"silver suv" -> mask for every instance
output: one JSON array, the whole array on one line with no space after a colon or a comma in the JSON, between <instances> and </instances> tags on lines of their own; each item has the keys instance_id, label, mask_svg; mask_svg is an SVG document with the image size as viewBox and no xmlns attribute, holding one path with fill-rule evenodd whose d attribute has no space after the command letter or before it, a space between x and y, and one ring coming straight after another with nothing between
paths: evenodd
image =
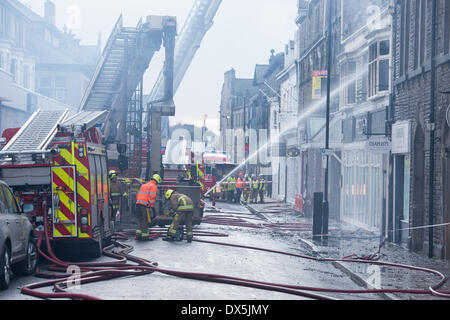
<instances>
[{"instance_id":1,"label":"silver suv","mask_svg":"<svg viewBox=\"0 0 450 320\"><path fill-rule=\"evenodd\" d=\"M10 283L11 271L18 275L32 275L36 270L38 259L38 250L33 233L33 227L28 218L20 209L12 192L5 182L0 181L0 290L8 289Z\"/></svg>"}]
</instances>

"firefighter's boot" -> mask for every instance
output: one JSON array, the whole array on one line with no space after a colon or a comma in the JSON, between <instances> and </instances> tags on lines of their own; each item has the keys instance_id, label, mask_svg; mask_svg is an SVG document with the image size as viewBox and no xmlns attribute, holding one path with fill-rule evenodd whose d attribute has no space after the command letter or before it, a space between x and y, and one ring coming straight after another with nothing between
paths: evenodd
<instances>
[{"instance_id":1,"label":"firefighter's boot","mask_svg":"<svg viewBox=\"0 0 450 320\"><path fill-rule=\"evenodd\" d=\"M140 230L136 230L136 235L135 237L137 241L142 241L142 231Z\"/></svg>"},{"instance_id":2,"label":"firefighter's boot","mask_svg":"<svg viewBox=\"0 0 450 320\"><path fill-rule=\"evenodd\" d=\"M165 237L162 239L163 241L172 242L176 241L175 237L171 236L166 236L168 237Z\"/></svg>"},{"instance_id":3,"label":"firefighter's boot","mask_svg":"<svg viewBox=\"0 0 450 320\"><path fill-rule=\"evenodd\" d=\"M148 233L142 233L140 241L150 241L154 239L150 238L150 234Z\"/></svg>"},{"instance_id":4,"label":"firefighter's boot","mask_svg":"<svg viewBox=\"0 0 450 320\"><path fill-rule=\"evenodd\" d=\"M175 235L175 241L183 241L184 233L184 231L183 226L179 226Z\"/></svg>"},{"instance_id":5,"label":"firefighter's boot","mask_svg":"<svg viewBox=\"0 0 450 320\"><path fill-rule=\"evenodd\" d=\"M171 228L170 226L167 232L167 236L162 239L164 241L173 242L175 241L175 237L176 233L173 231L176 231L172 229L172 225Z\"/></svg>"},{"instance_id":6,"label":"firefighter's boot","mask_svg":"<svg viewBox=\"0 0 450 320\"><path fill-rule=\"evenodd\" d=\"M192 242L193 238L193 233L191 232L187 232L187 242L190 243Z\"/></svg>"}]
</instances>

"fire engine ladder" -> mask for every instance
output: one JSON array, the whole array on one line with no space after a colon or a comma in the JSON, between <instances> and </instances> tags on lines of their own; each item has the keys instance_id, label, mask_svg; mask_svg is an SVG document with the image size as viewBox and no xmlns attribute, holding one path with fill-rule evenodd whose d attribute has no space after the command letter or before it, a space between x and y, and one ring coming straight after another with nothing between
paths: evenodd
<instances>
[{"instance_id":1,"label":"fire engine ladder","mask_svg":"<svg viewBox=\"0 0 450 320\"><path fill-rule=\"evenodd\" d=\"M123 27L122 15L120 16L107 42L94 74L86 91L80 106L79 111L102 111L107 110L109 113L102 129L103 133L108 144L113 143L128 144L127 152L130 158L136 153L135 149L141 149L142 131L143 98L142 90L143 76L153 56L162 46L164 34L169 28L176 28L176 18L165 16L147 16L145 23L141 20L136 27ZM138 161L140 166L143 161Z\"/></svg>"},{"instance_id":2,"label":"fire engine ladder","mask_svg":"<svg viewBox=\"0 0 450 320\"><path fill-rule=\"evenodd\" d=\"M80 112L74 115L69 117L60 124L60 128L61 127L67 130L72 130L75 136L82 132L90 129L104 122L107 116L108 111L104 111L90 111Z\"/></svg>"},{"instance_id":3,"label":"fire engine ladder","mask_svg":"<svg viewBox=\"0 0 450 320\"><path fill-rule=\"evenodd\" d=\"M174 73L174 93L175 93L183 79L196 53L199 48L204 37L213 24L213 20L221 4L222 0L196 0L176 41L175 50ZM162 98L164 93L164 70L162 70L150 94L148 102L151 102Z\"/></svg>"},{"instance_id":4,"label":"fire engine ladder","mask_svg":"<svg viewBox=\"0 0 450 320\"><path fill-rule=\"evenodd\" d=\"M5 147L0 152L0 156L11 155L36 154L45 152L57 132L58 125L65 120L70 112L69 108L64 110L55 110L51 111L43 110L38 110L34 113Z\"/></svg>"}]
</instances>

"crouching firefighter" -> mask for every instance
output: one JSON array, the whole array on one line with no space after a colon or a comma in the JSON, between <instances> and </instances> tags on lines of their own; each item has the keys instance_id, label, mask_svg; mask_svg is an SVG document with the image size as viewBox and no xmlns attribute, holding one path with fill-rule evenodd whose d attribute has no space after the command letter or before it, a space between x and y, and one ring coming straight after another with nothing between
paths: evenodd
<instances>
[{"instance_id":1,"label":"crouching firefighter","mask_svg":"<svg viewBox=\"0 0 450 320\"><path fill-rule=\"evenodd\" d=\"M192 242L193 237L192 220L194 212L194 207L192 199L186 195L178 193L170 189L166 192L165 197L170 204L170 215L174 217L171 225L169 228L167 237L162 239L165 241L183 241L183 232L180 226L181 220L185 219L186 228L187 236L187 242Z\"/></svg>"},{"instance_id":2,"label":"crouching firefighter","mask_svg":"<svg viewBox=\"0 0 450 320\"><path fill-rule=\"evenodd\" d=\"M155 206L157 199L157 194L158 184L162 183L162 178L156 173L149 182L141 186L141 187L137 195L136 207L137 213L137 221L138 223L136 231L136 240L141 241L146 241L150 240L150 236L148 228L152 218L156 216Z\"/></svg>"}]
</instances>

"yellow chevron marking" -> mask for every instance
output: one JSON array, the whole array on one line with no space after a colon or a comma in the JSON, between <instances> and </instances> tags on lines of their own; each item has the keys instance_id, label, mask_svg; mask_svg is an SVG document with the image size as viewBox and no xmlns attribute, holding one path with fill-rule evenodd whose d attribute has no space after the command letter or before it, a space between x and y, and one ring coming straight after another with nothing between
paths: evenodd
<instances>
[{"instance_id":1,"label":"yellow chevron marking","mask_svg":"<svg viewBox=\"0 0 450 320\"><path fill-rule=\"evenodd\" d=\"M77 183L77 191L78 195L80 195L87 203L91 203L90 202L89 192L79 183Z\"/></svg>"},{"instance_id":2,"label":"yellow chevron marking","mask_svg":"<svg viewBox=\"0 0 450 320\"><path fill-rule=\"evenodd\" d=\"M77 159L75 157L75 163L77 170L77 172L81 175L88 181L89 181L89 172L87 168ZM78 181L77 184L77 193L88 203L90 203L90 200L89 193ZM66 149L62 149L61 151L61 155L67 162L71 163L72 161L72 156ZM76 147L78 151L78 146L76 143Z\"/></svg>"},{"instance_id":3,"label":"yellow chevron marking","mask_svg":"<svg viewBox=\"0 0 450 320\"><path fill-rule=\"evenodd\" d=\"M54 226L53 231L54 229L53 233L55 237L61 237L62 235Z\"/></svg>"},{"instance_id":4,"label":"yellow chevron marking","mask_svg":"<svg viewBox=\"0 0 450 320\"><path fill-rule=\"evenodd\" d=\"M72 154L66 149L61 149L61 155L69 164L76 165L78 171L80 175L84 177L85 179L89 181L89 172L87 168L77 159L76 158L72 159ZM76 151L74 152L78 152L78 146L79 145L75 144L75 147Z\"/></svg>"},{"instance_id":5,"label":"yellow chevron marking","mask_svg":"<svg viewBox=\"0 0 450 320\"><path fill-rule=\"evenodd\" d=\"M76 208L74 202L73 203L64 191L58 191L58 195L61 203L67 207L76 218L75 212ZM70 187L73 186L73 180L63 169L59 168L53 168L53 174L57 175L58 177ZM72 235L75 235L76 231L74 223L69 225L63 225ZM59 221L68 221L71 220L62 213L58 212ZM54 236L58 237L64 236L54 227ZM58 185L53 182L53 190L57 190Z\"/></svg>"}]
</instances>

